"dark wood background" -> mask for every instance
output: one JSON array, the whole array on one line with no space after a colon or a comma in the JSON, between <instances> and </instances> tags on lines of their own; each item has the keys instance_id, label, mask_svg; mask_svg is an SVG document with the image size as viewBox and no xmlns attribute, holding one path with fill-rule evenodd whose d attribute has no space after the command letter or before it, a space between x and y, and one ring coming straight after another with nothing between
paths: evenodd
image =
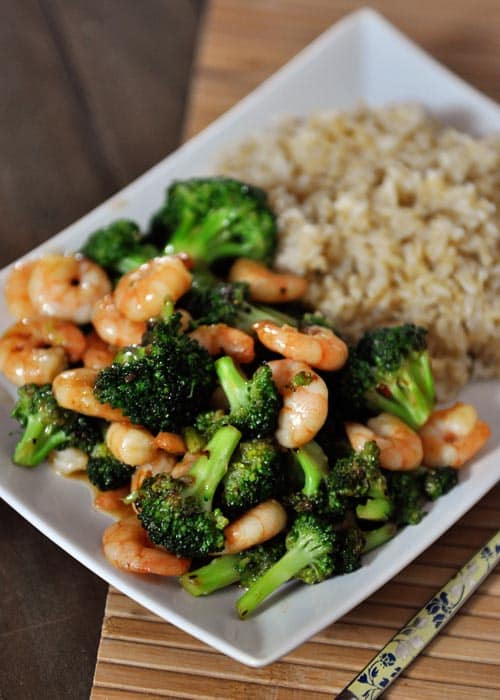
<instances>
[{"instance_id":1,"label":"dark wood background","mask_svg":"<svg viewBox=\"0 0 500 700\"><path fill-rule=\"evenodd\" d=\"M200 0L0 0L0 268L48 238L105 199L169 153L180 141L194 47L205 4ZM0 700L82 700L89 697L108 586L69 557L0 501Z\"/></svg>"}]
</instances>

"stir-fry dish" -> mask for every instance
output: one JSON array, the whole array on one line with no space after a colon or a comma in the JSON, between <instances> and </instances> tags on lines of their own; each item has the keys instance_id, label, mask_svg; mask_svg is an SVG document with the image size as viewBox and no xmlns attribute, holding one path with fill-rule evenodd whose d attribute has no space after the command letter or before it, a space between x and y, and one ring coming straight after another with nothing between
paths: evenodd
<instances>
[{"instance_id":1,"label":"stir-fry dish","mask_svg":"<svg viewBox=\"0 0 500 700\"><path fill-rule=\"evenodd\" d=\"M116 568L135 573L178 577L185 591L197 597L237 584L243 588L236 606L240 618L246 618L281 585L295 578L311 585L358 569L364 554L390 540L402 526L419 524L429 504L456 486L459 471L487 441L490 431L473 406L462 403L437 409L425 329L410 323L367 330L355 343L335 332L335 320L302 305L308 284L302 276L272 268L277 236L275 218L264 191L230 178L213 177L176 182L169 187L164 206L154 216L146 234L133 221L119 220L91 234L77 254L52 254L13 266L5 291L8 308L17 320L0 338L0 370L19 390L12 414L22 429L13 454L15 464L32 468L48 460L59 474L85 473L95 490L95 506L114 514L115 520L102 535L103 554Z\"/></svg>"}]
</instances>

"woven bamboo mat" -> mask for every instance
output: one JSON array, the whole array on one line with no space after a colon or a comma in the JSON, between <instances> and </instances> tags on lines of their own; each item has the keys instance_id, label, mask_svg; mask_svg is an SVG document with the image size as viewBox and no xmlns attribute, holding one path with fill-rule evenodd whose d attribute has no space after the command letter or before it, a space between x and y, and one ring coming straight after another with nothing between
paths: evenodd
<instances>
[{"instance_id":1,"label":"woven bamboo mat","mask_svg":"<svg viewBox=\"0 0 500 700\"><path fill-rule=\"evenodd\" d=\"M357 608L281 660L261 669L246 668L155 616L114 589L109 591L91 698L95 700L157 700L161 698L311 700L334 696L394 634L467 560L500 526L500 484L419 558ZM186 136L194 134L237 101L338 18L362 3L324 0L253 0L213 0L209 7L193 79L190 108L185 130ZM500 698L500 573L492 573L447 627L385 695L391 700L441 700L446 696L459 700ZM388 1L371 3L424 45L438 35L437 26L464 12L466 3L444 0L431 26L404 2ZM482 70L477 64L478 79L489 68L486 55ZM461 73L474 82L474 76ZM492 21L486 14L483 22Z\"/></svg>"}]
</instances>

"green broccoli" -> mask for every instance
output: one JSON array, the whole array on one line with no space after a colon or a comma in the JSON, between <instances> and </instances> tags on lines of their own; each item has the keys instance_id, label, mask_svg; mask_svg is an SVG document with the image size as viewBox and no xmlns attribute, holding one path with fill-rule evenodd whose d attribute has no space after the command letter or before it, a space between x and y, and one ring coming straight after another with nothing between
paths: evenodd
<instances>
[{"instance_id":1,"label":"green broccoli","mask_svg":"<svg viewBox=\"0 0 500 700\"><path fill-rule=\"evenodd\" d=\"M231 457L239 442L242 433L232 426L226 426L217 431L204 448L204 453L196 460L183 480L175 479L166 473L160 473L146 479L134 497L139 518L152 541L177 555L191 557L200 557L222 551L224 545L224 529L229 522L219 508L213 508L213 501L216 490L225 474Z\"/></svg>"},{"instance_id":2,"label":"green broccoli","mask_svg":"<svg viewBox=\"0 0 500 700\"><path fill-rule=\"evenodd\" d=\"M224 512L234 515L243 512L272 497L277 495L281 487L283 473L281 468L282 456L280 451L270 439L255 439L240 443L232 458L222 484L221 502Z\"/></svg>"},{"instance_id":3,"label":"green broccoli","mask_svg":"<svg viewBox=\"0 0 500 700\"><path fill-rule=\"evenodd\" d=\"M345 529L337 531L336 558L335 571L337 575L353 572L361 566L361 557L364 551L366 540L364 532L358 526L354 525Z\"/></svg>"},{"instance_id":4,"label":"green broccoli","mask_svg":"<svg viewBox=\"0 0 500 700\"><path fill-rule=\"evenodd\" d=\"M407 472L395 471L386 472L390 498L394 505L393 519L399 525L418 524L425 515L425 503L436 499L447 492L457 484L457 471L450 467L432 468L421 467Z\"/></svg>"},{"instance_id":5,"label":"green broccoli","mask_svg":"<svg viewBox=\"0 0 500 700\"><path fill-rule=\"evenodd\" d=\"M364 542L363 551L363 555L384 544L394 537L398 529L397 524L393 522L387 522L375 529L363 531Z\"/></svg>"},{"instance_id":6,"label":"green broccoli","mask_svg":"<svg viewBox=\"0 0 500 700\"><path fill-rule=\"evenodd\" d=\"M297 318L271 307L249 303L248 285L241 282L221 282L205 271L194 271L192 285L189 291L184 295L179 303L184 308L194 317L191 323L192 328L205 324L224 323L250 333L254 323L264 320L269 320L281 325L288 325L297 326L299 322Z\"/></svg>"},{"instance_id":7,"label":"green broccoli","mask_svg":"<svg viewBox=\"0 0 500 700\"><path fill-rule=\"evenodd\" d=\"M183 252L188 254L198 263L210 265L220 260L243 257L270 262L274 254L277 235L275 217L268 204L267 195L263 190L227 177L207 177L174 182L168 189L165 204L153 217L150 230L156 241L163 233L166 243L165 252L169 254Z\"/></svg>"},{"instance_id":8,"label":"green broccoli","mask_svg":"<svg viewBox=\"0 0 500 700\"><path fill-rule=\"evenodd\" d=\"M367 411L375 413L387 412L397 416L415 430L419 428L425 423L433 409L435 402L435 390L426 343L426 330L411 323L399 326L379 328L365 333L355 347L351 348L348 360L335 379L337 395L337 404L347 417L363 417Z\"/></svg>"},{"instance_id":9,"label":"green broccoli","mask_svg":"<svg viewBox=\"0 0 500 700\"><path fill-rule=\"evenodd\" d=\"M271 540L240 553L223 555L214 559L209 563L180 577L180 581L185 590L195 596L207 595L235 583L239 583L245 587L250 586L255 581L283 555L285 550L283 537L276 537Z\"/></svg>"},{"instance_id":10,"label":"green broccoli","mask_svg":"<svg viewBox=\"0 0 500 700\"><path fill-rule=\"evenodd\" d=\"M299 467L299 476L300 488L287 495L285 499L287 505L291 507L297 512L308 512L325 513L328 509L325 486L325 481L328 470L328 459L324 451L316 441L311 442L290 452L294 460L294 465Z\"/></svg>"},{"instance_id":11,"label":"green broccoli","mask_svg":"<svg viewBox=\"0 0 500 700\"><path fill-rule=\"evenodd\" d=\"M81 253L107 270L113 276L120 276L138 267L148 260L160 254L158 249L153 245L143 242L139 227L134 221L120 219L94 232L81 249Z\"/></svg>"},{"instance_id":12,"label":"green broccoli","mask_svg":"<svg viewBox=\"0 0 500 700\"><path fill-rule=\"evenodd\" d=\"M276 428L281 402L278 391L273 381L270 367L266 363L259 366L250 379L244 379L231 357L225 356L215 360L215 370L220 384L228 401L230 409L229 422L242 431L245 436L258 438L271 436Z\"/></svg>"},{"instance_id":13,"label":"green broccoli","mask_svg":"<svg viewBox=\"0 0 500 700\"><path fill-rule=\"evenodd\" d=\"M121 462L115 458L107 446L104 442L100 442L95 445L90 453L86 471L89 481L100 490L104 491L116 489L129 483L135 468Z\"/></svg>"},{"instance_id":14,"label":"green broccoli","mask_svg":"<svg viewBox=\"0 0 500 700\"><path fill-rule=\"evenodd\" d=\"M451 467L440 467L438 468L426 468L423 474L423 485L424 491L429 500L433 501L445 494L458 484L458 474L457 470Z\"/></svg>"},{"instance_id":15,"label":"green broccoli","mask_svg":"<svg viewBox=\"0 0 500 700\"><path fill-rule=\"evenodd\" d=\"M298 516L293 522L285 540L286 553L249 587L243 596L237 602L237 610L241 618L245 618L281 585L293 578L298 578L309 584L318 583L332 576L335 569L335 555L336 535L331 524L326 520L312 513L305 513Z\"/></svg>"},{"instance_id":16,"label":"green broccoli","mask_svg":"<svg viewBox=\"0 0 500 700\"><path fill-rule=\"evenodd\" d=\"M16 464L28 467L34 467L43 461L52 450L75 447L89 454L94 444L101 439L101 426L100 421L61 407L56 401L50 384L39 385L33 384L27 384L18 388L18 398L11 415L20 423L24 430L15 448L13 460Z\"/></svg>"},{"instance_id":17,"label":"green broccoli","mask_svg":"<svg viewBox=\"0 0 500 700\"><path fill-rule=\"evenodd\" d=\"M101 370L98 375L93 392L99 400L121 410L132 422L140 424L155 433L162 431L176 431L192 422L198 413L207 407L215 381L213 362L208 352L186 334L180 333L180 316L176 312L167 321L159 320L150 323L141 345L124 349L118 353L112 365Z\"/></svg>"},{"instance_id":18,"label":"green broccoli","mask_svg":"<svg viewBox=\"0 0 500 700\"><path fill-rule=\"evenodd\" d=\"M340 458L334 461L329 472L326 477L326 483L329 509L332 515L341 520L351 507L355 508L356 516L363 520L387 520L392 510L392 504L388 495L386 480L380 468L379 459L380 451L375 442L367 442L361 452L353 452L348 456Z\"/></svg>"}]
</instances>

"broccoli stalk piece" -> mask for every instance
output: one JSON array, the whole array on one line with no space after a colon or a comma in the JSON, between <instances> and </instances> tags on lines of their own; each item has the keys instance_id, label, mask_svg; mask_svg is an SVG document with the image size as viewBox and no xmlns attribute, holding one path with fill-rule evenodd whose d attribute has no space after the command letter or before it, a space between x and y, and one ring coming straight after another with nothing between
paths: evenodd
<instances>
[{"instance_id":1,"label":"broccoli stalk piece","mask_svg":"<svg viewBox=\"0 0 500 700\"><path fill-rule=\"evenodd\" d=\"M59 406L53 394L51 385L26 384L18 389L18 399L11 415L20 423L24 430L15 448L13 460L16 464L28 467L34 467L41 463L52 450L70 447L76 447L89 454L95 442L101 439L101 433L99 421Z\"/></svg>"},{"instance_id":2,"label":"broccoli stalk piece","mask_svg":"<svg viewBox=\"0 0 500 700\"><path fill-rule=\"evenodd\" d=\"M274 254L277 236L275 216L269 207L266 193L260 189L227 177L197 178L175 182L168 189L164 206L153 217L150 229L156 240L162 233L166 241L165 253L169 254L183 252L189 254L197 263L211 265L217 261L230 258L245 257L270 263Z\"/></svg>"},{"instance_id":3,"label":"broccoli stalk piece","mask_svg":"<svg viewBox=\"0 0 500 700\"><path fill-rule=\"evenodd\" d=\"M435 402L435 389L426 342L426 330L410 323L400 326L380 328L365 333L355 347L351 349L347 363L338 375L339 405L344 404L353 417L361 416L368 411L377 413L387 412L397 416L415 430L419 428L425 423L433 409Z\"/></svg>"},{"instance_id":4,"label":"broccoli stalk piece","mask_svg":"<svg viewBox=\"0 0 500 700\"><path fill-rule=\"evenodd\" d=\"M139 518L152 541L165 547L174 554L187 557L208 555L221 551L224 546L224 529L229 522L220 509L213 507L213 501L216 490L225 474L231 457L239 442L242 433L230 425L218 430L204 448L204 453L196 460L183 480L174 479L168 473L160 473L146 479L134 497Z\"/></svg>"},{"instance_id":5,"label":"broccoli stalk piece","mask_svg":"<svg viewBox=\"0 0 500 700\"><path fill-rule=\"evenodd\" d=\"M254 582L237 602L237 610L240 617L244 619L281 585L293 578L298 578L309 584L314 584L324 580L333 575L335 566L335 555L334 551L336 536L332 526L328 521L315 514L300 514L293 523L285 539L286 553L260 577Z\"/></svg>"},{"instance_id":6,"label":"broccoli stalk piece","mask_svg":"<svg viewBox=\"0 0 500 700\"><path fill-rule=\"evenodd\" d=\"M93 448L89 456L86 471L89 481L100 490L104 491L116 489L129 483L135 468L121 462L115 458L107 446L104 442L99 442Z\"/></svg>"},{"instance_id":7,"label":"broccoli stalk piece","mask_svg":"<svg viewBox=\"0 0 500 700\"><path fill-rule=\"evenodd\" d=\"M364 540L364 544L362 552L364 554L384 544L395 536L398 528L395 522L388 522L372 530L363 531Z\"/></svg>"},{"instance_id":8,"label":"broccoli stalk piece","mask_svg":"<svg viewBox=\"0 0 500 700\"><path fill-rule=\"evenodd\" d=\"M158 249L154 245L143 242L139 227L134 221L120 219L94 232L81 249L81 253L104 268L113 276L118 276L128 273L150 259L160 254Z\"/></svg>"},{"instance_id":9,"label":"broccoli stalk piece","mask_svg":"<svg viewBox=\"0 0 500 700\"><path fill-rule=\"evenodd\" d=\"M223 509L233 515L239 514L276 495L280 489L282 480L281 461L281 453L271 440L258 439L241 442L232 458L222 484L223 488L221 496L221 501Z\"/></svg>"},{"instance_id":10,"label":"broccoli stalk piece","mask_svg":"<svg viewBox=\"0 0 500 700\"><path fill-rule=\"evenodd\" d=\"M286 501L296 512L324 512L327 508L325 486L325 479L328 472L328 459L323 450L317 442L313 441L297 449L291 451L296 465L299 467L302 484L301 489L287 496Z\"/></svg>"},{"instance_id":11,"label":"broccoli stalk piece","mask_svg":"<svg viewBox=\"0 0 500 700\"><path fill-rule=\"evenodd\" d=\"M371 441L366 443L362 451L352 453L335 461L326 477L326 485L328 497L328 503L331 514L342 520L350 507L354 506L356 515L360 519L374 521L387 520L392 511L392 504L388 494L386 479L380 468L379 461L380 451L376 443Z\"/></svg>"},{"instance_id":12,"label":"broccoli stalk piece","mask_svg":"<svg viewBox=\"0 0 500 700\"><path fill-rule=\"evenodd\" d=\"M230 406L229 422L243 432L246 436L255 438L266 437L274 433L281 404L278 391L273 381L270 367L265 364L259 366L250 379L244 378L236 366L232 358L228 356L223 356L215 361L215 368L216 374Z\"/></svg>"},{"instance_id":13,"label":"broccoli stalk piece","mask_svg":"<svg viewBox=\"0 0 500 700\"><path fill-rule=\"evenodd\" d=\"M155 433L162 431L177 431L192 422L198 413L207 407L215 381L213 362L208 352L186 334L180 333L180 315L175 313L167 320L157 320L151 323L143 338L143 345L126 348L119 352L112 365L101 370L96 381L94 392L99 401L120 409L134 423L140 424Z\"/></svg>"},{"instance_id":14,"label":"broccoli stalk piece","mask_svg":"<svg viewBox=\"0 0 500 700\"><path fill-rule=\"evenodd\" d=\"M278 537L240 553L223 555L214 559L210 563L180 577L180 581L185 590L194 596L208 595L212 593L235 583L239 583L244 586L249 586L283 555L285 550L283 538Z\"/></svg>"}]
</instances>

